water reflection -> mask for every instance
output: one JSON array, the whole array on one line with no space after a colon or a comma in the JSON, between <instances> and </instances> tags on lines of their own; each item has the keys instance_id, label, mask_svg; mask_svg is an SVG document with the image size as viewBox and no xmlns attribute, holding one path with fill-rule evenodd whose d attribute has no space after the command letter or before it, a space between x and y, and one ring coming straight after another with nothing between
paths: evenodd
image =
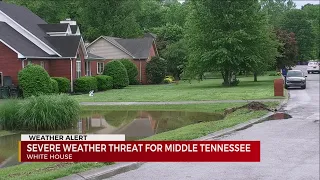
<instances>
[{"instance_id":1,"label":"water reflection","mask_svg":"<svg viewBox=\"0 0 320 180\"><path fill-rule=\"evenodd\" d=\"M51 131L25 132L27 133L60 134L126 134L126 140L135 140L151 136L155 134L179 128L188 125L201 122L219 120L224 117L220 114L193 112L169 111L106 111L102 112L84 112L81 118L74 126L67 130ZM20 139L20 134L4 136L0 137L0 167L6 167L18 164L17 160L18 142Z\"/></svg>"}]
</instances>

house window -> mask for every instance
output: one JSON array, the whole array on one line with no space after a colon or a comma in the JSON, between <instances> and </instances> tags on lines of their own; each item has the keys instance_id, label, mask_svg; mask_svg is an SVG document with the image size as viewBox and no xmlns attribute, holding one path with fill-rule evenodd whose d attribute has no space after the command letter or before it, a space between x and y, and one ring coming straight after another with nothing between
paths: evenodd
<instances>
[{"instance_id":1,"label":"house window","mask_svg":"<svg viewBox=\"0 0 320 180\"><path fill-rule=\"evenodd\" d=\"M88 61L86 61L85 64L85 68L86 76L91 76L91 63Z\"/></svg>"},{"instance_id":2,"label":"house window","mask_svg":"<svg viewBox=\"0 0 320 180\"><path fill-rule=\"evenodd\" d=\"M104 70L104 63L102 62L98 62L97 65L97 74L102 74Z\"/></svg>"},{"instance_id":3,"label":"house window","mask_svg":"<svg viewBox=\"0 0 320 180\"><path fill-rule=\"evenodd\" d=\"M31 59L30 61L29 59L27 65L31 65L32 63Z\"/></svg>"},{"instance_id":4,"label":"house window","mask_svg":"<svg viewBox=\"0 0 320 180\"><path fill-rule=\"evenodd\" d=\"M45 68L45 64L44 61L40 61L40 65L44 68Z\"/></svg>"},{"instance_id":5,"label":"house window","mask_svg":"<svg viewBox=\"0 0 320 180\"><path fill-rule=\"evenodd\" d=\"M76 78L82 77L81 76L81 60L79 54L77 54L76 65Z\"/></svg>"},{"instance_id":6,"label":"house window","mask_svg":"<svg viewBox=\"0 0 320 180\"><path fill-rule=\"evenodd\" d=\"M4 73L0 72L0 87L3 86L3 74Z\"/></svg>"}]
</instances>

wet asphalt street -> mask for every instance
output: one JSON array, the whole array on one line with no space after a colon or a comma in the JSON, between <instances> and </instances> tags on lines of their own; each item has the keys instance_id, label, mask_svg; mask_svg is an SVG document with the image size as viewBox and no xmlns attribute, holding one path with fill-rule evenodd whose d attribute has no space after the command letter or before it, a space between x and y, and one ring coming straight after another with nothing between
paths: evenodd
<instances>
[{"instance_id":1,"label":"wet asphalt street","mask_svg":"<svg viewBox=\"0 0 320 180\"><path fill-rule=\"evenodd\" d=\"M118 180L176 180L180 179L211 180L227 180L231 179L244 180L256 180L260 179L275 180L319 180L319 78L320 74L307 74L307 87L305 90L299 89L289 90L290 95L290 99L284 110L294 118L289 119L268 121L255 125L249 128L224 137L223 140L261 140L261 162L257 163L147 163L141 166L139 169L115 176L109 179ZM298 66L294 69L300 69L306 72L307 66Z\"/></svg>"}]
</instances>

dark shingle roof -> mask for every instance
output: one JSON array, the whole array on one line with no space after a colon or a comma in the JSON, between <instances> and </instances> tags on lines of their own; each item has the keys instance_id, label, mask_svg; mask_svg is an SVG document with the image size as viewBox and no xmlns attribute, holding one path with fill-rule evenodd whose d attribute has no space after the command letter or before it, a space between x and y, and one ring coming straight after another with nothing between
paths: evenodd
<instances>
[{"instance_id":1,"label":"dark shingle roof","mask_svg":"<svg viewBox=\"0 0 320 180\"><path fill-rule=\"evenodd\" d=\"M30 41L6 23L2 22L0 22L0 39L1 39L6 43L23 55L25 56L38 57L49 57L49 55L45 52L35 45Z\"/></svg>"},{"instance_id":2,"label":"dark shingle roof","mask_svg":"<svg viewBox=\"0 0 320 180\"><path fill-rule=\"evenodd\" d=\"M128 51L137 59L145 59L149 57L150 49L152 45L153 41L153 38L149 38L145 37L146 38L132 39L115 39L120 45Z\"/></svg>"},{"instance_id":3,"label":"dark shingle roof","mask_svg":"<svg viewBox=\"0 0 320 180\"><path fill-rule=\"evenodd\" d=\"M45 39L46 33L37 25L40 24L47 24L47 23L35 14L25 7L7 3L3 2L0 1L0 10L22 26L29 31L35 36L52 48L51 44Z\"/></svg>"},{"instance_id":4,"label":"dark shingle roof","mask_svg":"<svg viewBox=\"0 0 320 180\"><path fill-rule=\"evenodd\" d=\"M78 26L76 25L70 25L70 27L73 35L74 34L77 32Z\"/></svg>"},{"instance_id":5,"label":"dark shingle roof","mask_svg":"<svg viewBox=\"0 0 320 180\"><path fill-rule=\"evenodd\" d=\"M81 36L46 36L48 37L44 37L54 46L54 49L60 53L63 57L75 57L78 49L81 38Z\"/></svg>"},{"instance_id":6,"label":"dark shingle roof","mask_svg":"<svg viewBox=\"0 0 320 180\"><path fill-rule=\"evenodd\" d=\"M68 24L38 24L38 25L43 31L48 32L66 32L68 27Z\"/></svg>"}]
</instances>

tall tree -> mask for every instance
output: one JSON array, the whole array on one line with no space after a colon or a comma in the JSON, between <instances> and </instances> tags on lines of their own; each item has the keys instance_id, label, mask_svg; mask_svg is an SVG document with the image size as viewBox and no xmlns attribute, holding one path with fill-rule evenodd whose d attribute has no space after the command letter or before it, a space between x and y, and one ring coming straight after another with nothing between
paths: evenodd
<instances>
[{"instance_id":1,"label":"tall tree","mask_svg":"<svg viewBox=\"0 0 320 180\"><path fill-rule=\"evenodd\" d=\"M276 33L277 37L277 38L281 44L278 48L279 53L280 53L276 60L276 68L279 69L285 68L292 67L297 63L298 50L297 41L296 41L294 33L288 33L287 31L278 29Z\"/></svg>"},{"instance_id":2,"label":"tall tree","mask_svg":"<svg viewBox=\"0 0 320 180\"><path fill-rule=\"evenodd\" d=\"M316 58L320 59L320 23L320 5L316 5L308 4L302 7L302 11L303 11L306 13L308 21L311 23L314 35L316 35L316 45L314 48L314 54Z\"/></svg>"},{"instance_id":3,"label":"tall tree","mask_svg":"<svg viewBox=\"0 0 320 180\"><path fill-rule=\"evenodd\" d=\"M271 57L277 55L272 50L274 42L270 39L267 25L265 22L265 18L260 11L260 5L258 0L249 0L245 1L237 0L230 1L210 0L195 0L191 3L193 9L187 21L186 37L190 54L187 72L192 78L203 74L204 72L217 71L221 72L224 80L223 85L232 85L232 77L245 63L251 71L258 63L266 59L265 54L259 55L261 51L272 52Z\"/></svg>"},{"instance_id":4,"label":"tall tree","mask_svg":"<svg viewBox=\"0 0 320 180\"><path fill-rule=\"evenodd\" d=\"M311 23L308 20L307 15L304 11L296 9L297 10L292 10L287 12L282 20L280 25L281 29L286 30L289 32L293 32L295 34L297 42L298 42L298 57L300 61L304 61L311 60L316 57L315 56L314 51L316 40L313 31Z\"/></svg>"},{"instance_id":5,"label":"tall tree","mask_svg":"<svg viewBox=\"0 0 320 180\"><path fill-rule=\"evenodd\" d=\"M81 15L81 20L83 24L83 31L86 38L91 41L98 37L102 35L119 37L124 38L129 38L136 37L142 35L142 32L138 23L136 19L136 12L139 12L141 6L136 1L128 0L123 0L119 1L111 0L87 1L82 1L85 6Z\"/></svg>"},{"instance_id":6,"label":"tall tree","mask_svg":"<svg viewBox=\"0 0 320 180\"><path fill-rule=\"evenodd\" d=\"M281 19L287 11L294 9L296 6L293 0L262 0L260 1L262 8L262 10L266 13L268 14L269 23L273 25L274 27L278 27L280 24Z\"/></svg>"}]
</instances>

